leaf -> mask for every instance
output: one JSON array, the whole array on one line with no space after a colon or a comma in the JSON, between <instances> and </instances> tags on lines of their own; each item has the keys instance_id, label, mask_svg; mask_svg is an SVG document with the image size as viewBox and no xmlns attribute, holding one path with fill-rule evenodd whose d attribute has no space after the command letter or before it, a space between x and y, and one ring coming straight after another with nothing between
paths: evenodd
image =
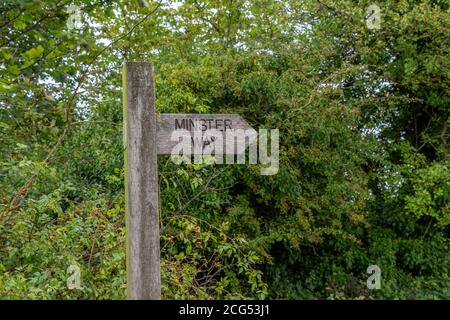
<instances>
[{"instance_id":1,"label":"leaf","mask_svg":"<svg viewBox=\"0 0 450 320\"><path fill-rule=\"evenodd\" d=\"M25 22L19 19L14 22L13 27L18 30L22 30L26 28L26 26L27 26Z\"/></svg>"},{"instance_id":2,"label":"leaf","mask_svg":"<svg viewBox=\"0 0 450 320\"><path fill-rule=\"evenodd\" d=\"M34 59L42 56L42 55L44 51L44 47L43 49L42 45L38 45L37 47L29 49L29 50L24 53L24 56L30 59Z\"/></svg>"},{"instance_id":3,"label":"leaf","mask_svg":"<svg viewBox=\"0 0 450 320\"><path fill-rule=\"evenodd\" d=\"M7 67L8 72L9 72L13 75L18 75L20 74L20 70L18 66L16 65L11 65Z\"/></svg>"}]
</instances>

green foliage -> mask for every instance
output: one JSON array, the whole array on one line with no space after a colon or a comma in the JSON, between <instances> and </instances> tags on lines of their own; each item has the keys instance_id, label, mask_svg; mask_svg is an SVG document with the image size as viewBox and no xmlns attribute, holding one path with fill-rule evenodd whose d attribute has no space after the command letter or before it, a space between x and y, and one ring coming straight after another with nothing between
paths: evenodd
<instances>
[{"instance_id":1,"label":"green foliage","mask_svg":"<svg viewBox=\"0 0 450 320\"><path fill-rule=\"evenodd\" d=\"M449 264L450 181L449 160L450 17L446 1L380 1L382 16L380 30L366 28L366 8L372 1L182 1L178 6L169 1L73 2L82 12L80 27L69 29L67 23L70 14L66 2L36 1L9 1L0 5L0 214L0 299L125 299L126 291L121 65L128 60L154 61L156 68L156 103L158 112L239 113L256 128L280 129L280 167L277 176L260 176L260 165L176 165L163 156L159 160L159 179L161 204L162 292L167 299L250 299L254 298L325 299L446 299L450 297ZM381 290L366 289L367 267L374 264L381 268ZM68 267L77 264L81 271L81 290L67 289Z\"/></svg>"}]
</instances>

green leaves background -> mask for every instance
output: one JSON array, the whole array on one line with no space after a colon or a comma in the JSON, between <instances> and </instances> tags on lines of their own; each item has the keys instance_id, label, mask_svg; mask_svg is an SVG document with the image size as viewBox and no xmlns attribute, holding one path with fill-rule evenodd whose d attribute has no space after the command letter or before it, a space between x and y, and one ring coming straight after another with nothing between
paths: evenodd
<instances>
[{"instance_id":1,"label":"green leaves background","mask_svg":"<svg viewBox=\"0 0 450 320\"><path fill-rule=\"evenodd\" d=\"M280 170L276 176L260 176L258 166L175 165L166 157L159 158L163 298L215 299L220 298L361 299L450 298L449 259L449 106L449 6L447 1L379 1L382 14L381 30L369 30L364 22L368 1L224 1L55 1L5 1L0 7L0 296L5 299L122 299L126 297L123 169L121 68L124 61L139 60L155 62L157 106L158 112L239 113L256 128L278 128L280 132ZM370 291L365 286L367 266L377 263L382 271L382 290ZM67 290L67 269L73 263L81 268L81 290ZM69 5L77 5L82 12L80 28L67 27Z\"/></svg>"}]
</instances>

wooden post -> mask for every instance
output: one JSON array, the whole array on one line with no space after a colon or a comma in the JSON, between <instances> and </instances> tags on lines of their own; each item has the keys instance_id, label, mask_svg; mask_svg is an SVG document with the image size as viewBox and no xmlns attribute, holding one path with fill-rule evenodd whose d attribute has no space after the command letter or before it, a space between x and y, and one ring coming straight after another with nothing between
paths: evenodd
<instances>
[{"instance_id":1,"label":"wooden post","mask_svg":"<svg viewBox=\"0 0 450 320\"><path fill-rule=\"evenodd\" d=\"M160 278L160 245L159 222L159 197L157 164L156 125L153 65L147 62L126 62L123 69L123 86L125 162L126 223L127 247L127 275L128 299L138 300L161 299Z\"/></svg>"}]
</instances>

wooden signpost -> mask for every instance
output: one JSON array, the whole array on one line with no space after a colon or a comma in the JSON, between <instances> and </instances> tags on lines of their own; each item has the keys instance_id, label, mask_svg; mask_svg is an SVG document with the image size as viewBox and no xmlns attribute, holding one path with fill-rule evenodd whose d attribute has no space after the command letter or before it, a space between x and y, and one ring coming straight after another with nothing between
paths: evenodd
<instances>
[{"instance_id":1,"label":"wooden signpost","mask_svg":"<svg viewBox=\"0 0 450 320\"><path fill-rule=\"evenodd\" d=\"M127 243L127 283L129 299L160 299L160 252L158 174L157 167L156 126L153 67L151 63L129 62L124 65L123 73L124 95L123 99L124 105L125 165L126 229Z\"/></svg>"},{"instance_id":2,"label":"wooden signpost","mask_svg":"<svg viewBox=\"0 0 450 320\"><path fill-rule=\"evenodd\" d=\"M238 115L228 114L156 114L155 109L154 76L153 65L148 62L128 62L124 64L123 74L124 134L125 156L125 180L127 251L127 275L128 299L138 300L161 299L160 270L159 198L157 159L157 154L170 154L177 142L171 139L173 130L180 130L189 135L195 131L201 131L211 130L224 133L235 130L242 130L247 132L247 140L241 141L245 136L238 138L224 134L223 142L228 143L227 139L234 139L230 142L234 144L242 143L246 146L256 139L256 131ZM229 149L225 148L221 152L234 154L238 149L233 148ZM193 148L193 155L199 150L203 149Z\"/></svg>"}]
</instances>

